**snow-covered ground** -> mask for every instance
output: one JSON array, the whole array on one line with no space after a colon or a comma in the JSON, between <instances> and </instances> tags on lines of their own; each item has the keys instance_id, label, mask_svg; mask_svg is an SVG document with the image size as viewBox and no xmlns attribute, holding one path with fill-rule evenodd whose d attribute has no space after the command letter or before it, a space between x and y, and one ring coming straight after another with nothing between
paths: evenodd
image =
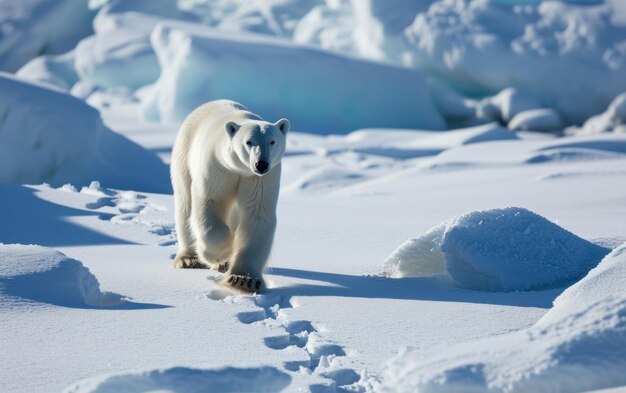
<instances>
[{"instance_id":1,"label":"snow-covered ground","mask_svg":"<svg viewBox=\"0 0 626 393\"><path fill-rule=\"evenodd\" d=\"M619 0L594 1L441 0L388 2L384 0L192 0L162 1L92 0L88 2L33 0L18 2L0 0L0 69L17 74L0 73L0 391L5 392L298 392L544 392L626 392L626 251L626 124L624 68L626 9ZM178 121L198 103L211 98L235 98L272 122L284 116L293 121L283 167L276 238L267 274L267 292L242 296L216 284L222 274L203 269L174 270L171 265L176 249L172 196L167 171Z\"/></svg>"}]
</instances>

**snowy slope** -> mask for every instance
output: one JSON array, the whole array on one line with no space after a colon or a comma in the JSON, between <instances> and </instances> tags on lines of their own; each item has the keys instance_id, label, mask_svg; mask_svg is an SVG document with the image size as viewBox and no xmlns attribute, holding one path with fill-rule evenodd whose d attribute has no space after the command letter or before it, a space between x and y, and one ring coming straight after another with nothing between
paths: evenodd
<instances>
[{"instance_id":1,"label":"snowy slope","mask_svg":"<svg viewBox=\"0 0 626 393\"><path fill-rule=\"evenodd\" d=\"M165 192L171 188L167 185L168 169L156 156L104 126L98 111L76 98L55 89L26 82L9 74L0 74L0 168L0 181L18 183L37 183L46 182L57 186L70 182L78 186L87 185L95 178L113 186Z\"/></svg>"}]
</instances>

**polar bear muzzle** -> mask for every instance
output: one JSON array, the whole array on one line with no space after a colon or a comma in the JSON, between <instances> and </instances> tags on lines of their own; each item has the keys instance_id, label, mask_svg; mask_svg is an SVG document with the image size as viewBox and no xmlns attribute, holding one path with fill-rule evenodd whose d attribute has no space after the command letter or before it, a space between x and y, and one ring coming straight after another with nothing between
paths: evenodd
<instances>
[{"instance_id":1,"label":"polar bear muzzle","mask_svg":"<svg viewBox=\"0 0 626 393\"><path fill-rule=\"evenodd\" d=\"M259 161L255 164L255 168L258 174L262 174L260 175L267 173L267 172L269 168L270 167L269 162L265 161L261 160L263 161Z\"/></svg>"}]
</instances>

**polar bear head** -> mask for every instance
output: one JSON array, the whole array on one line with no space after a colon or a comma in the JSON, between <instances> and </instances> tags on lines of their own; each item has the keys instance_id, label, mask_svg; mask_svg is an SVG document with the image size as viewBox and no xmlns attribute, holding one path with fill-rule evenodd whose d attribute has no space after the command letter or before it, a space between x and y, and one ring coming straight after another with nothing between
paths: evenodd
<instances>
[{"instance_id":1,"label":"polar bear head","mask_svg":"<svg viewBox=\"0 0 626 393\"><path fill-rule=\"evenodd\" d=\"M274 123L257 120L249 120L239 123L230 121L225 124L225 129L231 139L231 144L233 151L242 165L238 165L246 172L250 172L251 175L262 176L270 172L273 167L280 163L286 147L286 136L289 130L290 124L287 119L282 119Z\"/></svg>"}]
</instances>

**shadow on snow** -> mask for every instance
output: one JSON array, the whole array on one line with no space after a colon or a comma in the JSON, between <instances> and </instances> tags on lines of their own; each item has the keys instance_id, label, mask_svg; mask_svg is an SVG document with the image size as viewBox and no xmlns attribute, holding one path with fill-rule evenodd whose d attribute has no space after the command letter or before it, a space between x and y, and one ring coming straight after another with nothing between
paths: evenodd
<instances>
[{"instance_id":1,"label":"shadow on snow","mask_svg":"<svg viewBox=\"0 0 626 393\"><path fill-rule=\"evenodd\" d=\"M523 307L551 308L553 300L566 288L553 289L541 291L495 292L469 290L456 287L437 277L394 278L373 275L363 276L311 271L296 269L273 267L267 273L271 275L291 277L314 281L325 282L333 285L298 284L282 288L271 289L289 296L326 296L393 299L457 302L504 305Z\"/></svg>"}]
</instances>

